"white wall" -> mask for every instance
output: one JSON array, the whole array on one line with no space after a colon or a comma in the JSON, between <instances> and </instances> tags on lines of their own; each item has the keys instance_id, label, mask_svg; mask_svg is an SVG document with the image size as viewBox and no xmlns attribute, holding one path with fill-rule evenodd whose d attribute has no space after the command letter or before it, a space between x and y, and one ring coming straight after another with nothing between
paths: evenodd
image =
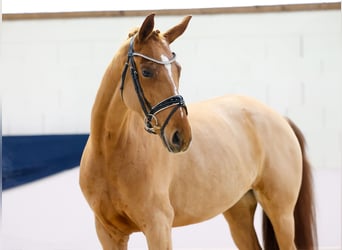
<instances>
[{"instance_id":1,"label":"white wall","mask_svg":"<svg viewBox=\"0 0 342 250\"><path fill-rule=\"evenodd\" d=\"M294 12L251 14L210 15L194 16L186 33L172 45L182 66L181 92L189 103L227 93L239 93L254 96L295 121L303 131L307 138L310 155L315 167L330 168L341 168L342 161L342 47L340 11L316 11L312 12ZM141 24L143 17L109 18L17 21L5 21L2 27L1 66L2 122L4 135L21 134L88 133L91 107L104 70L130 29ZM180 16L156 16L156 26L163 31L181 20Z\"/></svg>"}]
</instances>

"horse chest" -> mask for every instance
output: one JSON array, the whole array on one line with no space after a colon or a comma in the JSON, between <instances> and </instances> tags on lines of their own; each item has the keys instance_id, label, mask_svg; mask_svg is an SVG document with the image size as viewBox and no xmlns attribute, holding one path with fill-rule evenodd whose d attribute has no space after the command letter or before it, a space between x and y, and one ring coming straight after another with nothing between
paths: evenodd
<instances>
[{"instance_id":1,"label":"horse chest","mask_svg":"<svg viewBox=\"0 0 342 250\"><path fill-rule=\"evenodd\" d=\"M113 183L109 183L105 178L98 177L96 181L93 184L90 192L88 192L88 199L89 203L93 210L96 216L106 227L111 228L111 231L119 230L121 232L130 232L137 231L137 227L130 219L126 214L127 204L123 198L122 190L118 187L114 186Z\"/></svg>"}]
</instances>

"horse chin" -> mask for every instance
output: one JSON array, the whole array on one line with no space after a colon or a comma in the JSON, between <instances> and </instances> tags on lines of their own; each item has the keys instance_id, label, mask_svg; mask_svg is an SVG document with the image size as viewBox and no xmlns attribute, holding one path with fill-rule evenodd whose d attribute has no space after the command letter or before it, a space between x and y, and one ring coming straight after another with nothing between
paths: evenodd
<instances>
[{"instance_id":1,"label":"horse chin","mask_svg":"<svg viewBox=\"0 0 342 250\"><path fill-rule=\"evenodd\" d=\"M174 154L181 153L187 151L188 147L184 148L178 148L171 146L167 145L166 147L169 152Z\"/></svg>"}]
</instances>

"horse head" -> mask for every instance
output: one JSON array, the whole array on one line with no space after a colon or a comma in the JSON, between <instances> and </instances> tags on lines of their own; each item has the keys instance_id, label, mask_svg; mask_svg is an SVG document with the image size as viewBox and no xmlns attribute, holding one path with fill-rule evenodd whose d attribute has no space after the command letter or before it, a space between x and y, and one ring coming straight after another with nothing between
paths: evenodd
<instances>
[{"instance_id":1,"label":"horse head","mask_svg":"<svg viewBox=\"0 0 342 250\"><path fill-rule=\"evenodd\" d=\"M170 51L169 45L178 37L183 34L191 18L190 16L184 18L182 22L163 33L158 30L154 30L154 14L148 15L139 29L129 34L129 42L127 46L127 60L122 73L121 86L121 95L126 107L139 113L144 121L146 131L160 136L164 144L169 151L174 153L185 151L188 147L191 141L191 130L187 115L187 109L183 98L178 92L181 67L176 60L176 54Z\"/></svg>"}]
</instances>

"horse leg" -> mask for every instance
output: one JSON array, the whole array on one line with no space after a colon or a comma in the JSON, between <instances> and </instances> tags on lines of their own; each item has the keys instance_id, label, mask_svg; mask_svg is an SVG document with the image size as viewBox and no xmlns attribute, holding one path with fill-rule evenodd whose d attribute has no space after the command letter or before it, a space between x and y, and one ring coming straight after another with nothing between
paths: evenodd
<instances>
[{"instance_id":1,"label":"horse leg","mask_svg":"<svg viewBox=\"0 0 342 250\"><path fill-rule=\"evenodd\" d=\"M155 214L154 214L149 222L145 223L143 231L147 240L148 248L150 250L171 250L172 248L171 230L172 230L172 219L167 215L166 214L159 211L154 211Z\"/></svg>"},{"instance_id":2,"label":"horse leg","mask_svg":"<svg viewBox=\"0 0 342 250\"><path fill-rule=\"evenodd\" d=\"M96 228L97 234L102 246L103 250L127 250L127 247L129 236L122 233L117 230L114 230L114 229L109 232L103 224L96 218L95 221Z\"/></svg>"},{"instance_id":3,"label":"horse leg","mask_svg":"<svg viewBox=\"0 0 342 250\"><path fill-rule=\"evenodd\" d=\"M146 237L147 241L148 249L151 250L171 250L172 248L172 241L171 236L172 224L169 218L162 214L160 214L155 216L152 221L148 224L144 230L144 233Z\"/></svg>"},{"instance_id":4,"label":"horse leg","mask_svg":"<svg viewBox=\"0 0 342 250\"><path fill-rule=\"evenodd\" d=\"M268 226L271 228L267 229L273 235L272 228L273 230L277 241L275 244L267 246L269 243L265 241L265 250L271 249L274 250L278 249L285 250L293 250L297 249L295 243L295 225L293 213L293 209L287 208L280 209L282 208L278 207L278 208L274 206L268 202L260 202L264 210L264 218L267 224L267 219L271 220Z\"/></svg>"},{"instance_id":5,"label":"horse leg","mask_svg":"<svg viewBox=\"0 0 342 250\"><path fill-rule=\"evenodd\" d=\"M265 241L264 244L265 250L271 249L292 250L296 249L295 240L295 231L294 210L298 195L301 177L300 174L291 174L288 170L287 175L283 173L274 173L263 180L255 187L254 192L257 200L264 210L264 221L266 222L264 225L264 237ZM270 223L266 221L268 217Z\"/></svg>"},{"instance_id":6,"label":"horse leg","mask_svg":"<svg viewBox=\"0 0 342 250\"><path fill-rule=\"evenodd\" d=\"M224 216L228 222L230 228L231 234L236 245L240 250L247 249L245 250L256 249L261 249L254 227L254 214L257 206L257 202L252 191L249 191L232 207L230 209L223 213Z\"/></svg>"}]
</instances>

